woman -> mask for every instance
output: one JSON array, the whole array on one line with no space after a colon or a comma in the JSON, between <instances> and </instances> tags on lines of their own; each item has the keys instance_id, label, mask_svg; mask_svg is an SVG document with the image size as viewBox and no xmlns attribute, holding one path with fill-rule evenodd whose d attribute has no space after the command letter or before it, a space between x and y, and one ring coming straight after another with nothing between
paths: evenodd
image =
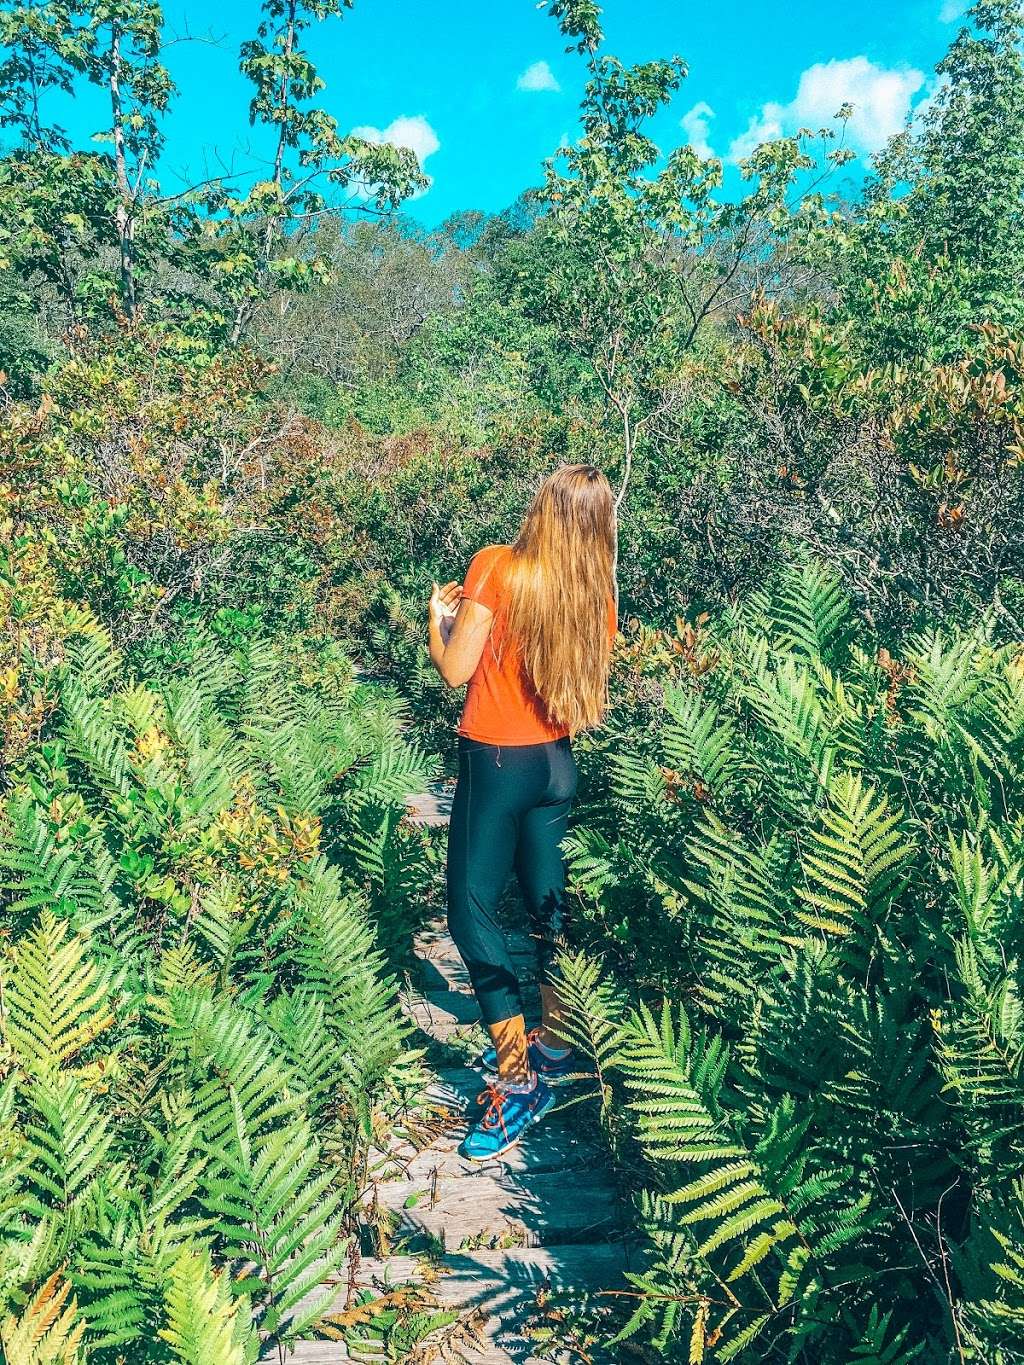
<instances>
[{"instance_id":1,"label":"woman","mask_svg":"<svg viewBox=\"0 0 1024 1365\"><path fill-rule=\"evenodd\" d=\"M462 1154L480 1161L500 1155L552 1106L549 1082L571 1072L570 1054L557 1035L558 995L550 981L541 986L542 1026L527 1037L519 986L498 914L499 900L514 867L531 918L543 972L550 967L566 917L565 876L561 848L577 778L570 737L601 720L605 707L610 650L615 631L615 508L608 480L593 466L571 464L548 477L533 500L515 544L486 547L474 557L463 584L435 585L430 601L430 657L441 676L453 688L469 683L459 729L459 774L450 823L447 876L449 929L467 968L493 1045L481 1060L496 1076L480 1099L485 1108L463 1144Z\"/></svg>"}]
</instances>

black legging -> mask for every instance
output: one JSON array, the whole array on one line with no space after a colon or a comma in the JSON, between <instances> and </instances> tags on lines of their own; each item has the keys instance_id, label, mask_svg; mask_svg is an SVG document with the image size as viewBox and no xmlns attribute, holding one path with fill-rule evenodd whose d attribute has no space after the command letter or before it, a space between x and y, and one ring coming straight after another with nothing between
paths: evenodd
<instances>
[{"instance_id":1,"label":"black legging","mask_svg":"<svg viewBox=\"0 0 1024 1365\"><path fill-rule=\"evenodd\" d=\"M577 782L577 771L569 739L522 746L496 746L461 737L459 744L459 774L449 828L447 875L449 929L468 970L486 1024L492 1024L522 1013L520 990L503 930L497 918L499 901L514 866L538 943L542 971L548 966L564 928L566 915L565 872L560 848Z\"/></svg>"}]
</instances>

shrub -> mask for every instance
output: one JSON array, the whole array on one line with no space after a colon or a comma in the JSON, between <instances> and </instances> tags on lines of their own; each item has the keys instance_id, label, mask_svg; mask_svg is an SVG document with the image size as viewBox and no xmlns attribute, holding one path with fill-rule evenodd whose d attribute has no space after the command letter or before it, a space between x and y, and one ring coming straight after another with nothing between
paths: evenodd
<instances>
[{"instance_id":1,"label":"shrub","mask_svg":"<svg viewBox=\"0 0 1024 1365\"><path fill-rule=\"evenodd\" d=\"M252 1361L259 1341L286 1344L314 1329L325 1301L317 1286L348 1255L370 1147L404 1114L423 1082L375 931L408 940L417 902L413 889L430 881L423 837L403 822L405 794L425 781L423 759L401 738L396 707L327 670L304 678L266 643L233 656L208 642L187 668L145 684L124 673L124 660L100 637L71 645L68 670L44 742L24 755L0 814L0 861L8 950L0 972L5 1070L0 1117L5 1152L0 1240L0 1314L5 1345L68 1310L65 1358L88 1346L90 1360L165 1360L167 1343L188 1361L187 1343L209 1333L226 1361Z\"/></svg>"},{"instance_id":2,"label":"shrub","mask_svg":"<svg viewBox=\"0 0 1024 1365\"><path fill-rule=\"evenodd\" d=\"M1024 1129L1021 898L1024 886L1024 649L997 640L990 622L923 632L894 657L854 612L836 574L810 560L733 612L658 641L663 660L653 670L633 660L633 711L605 745L603 782L591 774L590 799L569 843L585 934L632 987L637 1006L623 1022L592 982L580 984L581 959L565 963L577 997L575 1028L583 1043L604 1018L603 1070L618 1077L612 1104L637 1156L638 1218L650 1248L646 1266L633 1277L640 1303L623 1334L646 1330L670 1358L755 1361L772 1351L814 1361L1015 1360L1024 1346L1024 1228L1019 1177ZM660 702L648 686L653 672L663 684Z\"/></svg>"}]
</instances>

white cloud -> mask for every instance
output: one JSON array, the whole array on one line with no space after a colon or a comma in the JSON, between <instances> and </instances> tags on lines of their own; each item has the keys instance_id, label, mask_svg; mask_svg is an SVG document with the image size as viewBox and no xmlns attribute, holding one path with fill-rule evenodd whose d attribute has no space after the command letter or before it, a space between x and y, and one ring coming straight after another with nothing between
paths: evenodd
<instances>
[{"instance_id":1,"label":"white cloud","mask_svg":"<svg viewBox=\"0 0 1024 1365\"><path fill-rule=\"evenodd\" d=\"M768 101L752 119L747 129L734 140L729 149L730 160L737 161L751 154L758 144L805 126L815 128L830 126L837 111L846 103L853 105L853 113L847 124L846 141L858 150L869 152L878 150L888 138L903 127L915 96L925 83L924 73L912 68L892 69L880 68L863 55L814 65L802 73L795 98L788 105Z\"/></svg>"},{"instance_id":2,"label":"white cloud","mask_svg":"<svg viewBox=\"0 0 1024 1365\"><path fill-rule=\"evenodd\" d=\"M709 139L710 120L715 117L714 111L706 102L702 101L694 105L682 118L680 122L690 145L699 157L707 159L714 155Z\"/></svg>"},{"instance_id":3,"label":"white cloud","mask_svg":"<svg viewBox=\"0 0 1024 1365\"><path fill-rule=\"evenodd\" d=\"M441 144L434 130L424 115L403 115L396 118L384 129L371 126L363 126L353 129L353 136L375 144L386 144L411 149L416 155L422 167L428 157L439 150Z\"/></svg>"},{"instance_id":4,"label":"white cloud","mask_svg":"<svg viewBox=\"0 0 1024 1365\"><path fill-rule=\"evenodd\" d=\"M971 0L944 0L939 13L939 22L948 24L957 22L966 12L969 7Z\"/></svg>"},{"instance_id":5,"label":"white cloud","mask_svg":"<svg viewBox=\"0 0 1024 1365\"><path fill-rule=\"evenodd\" d=\"M559 92L561 88L547 61L540 60L533 63L524 70L517 79L517 89L529 92Z\"/></svg>"},{"instance_id":6,"label":"white cloud","mask_svg":"<svg viewBox=\"0 0 1024 1365\"><path fill-rule=\"evenodd\" d=\"M786 112L785 107L776 103L768 103L763 106L759 114L752 117L746 130L731 142L727 159L733 162L738 162L751 155L761 143L781 137L783 133L782 120Z\"/></svg>"},{"instance_id":7,"label":"white cloud","mask_svg":"<svg viewBox=\"0 0 1024 1365\"><path fill-rule=\"evenodd\" d=\"M352 129L352 135L374 144L387 144L412 150L417 157L420 167L424 169L427 158L440 149L441 144L433 128L424 115L402 115L395 118L385 129L365 125ZM372 195L373 186L353 184L352 191L357 198L367 198ZM429 189L433 182L429 175L427 187L413 194L412 198L418 198Z\"/></svg>"}]
</instances>

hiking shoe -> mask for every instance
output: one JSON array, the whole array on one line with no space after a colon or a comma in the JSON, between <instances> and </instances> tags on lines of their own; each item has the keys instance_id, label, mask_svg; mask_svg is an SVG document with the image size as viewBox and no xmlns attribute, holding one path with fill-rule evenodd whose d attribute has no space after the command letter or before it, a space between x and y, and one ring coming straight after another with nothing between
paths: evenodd
<instances>
[{"instance_id":1,"label":"hiking shoe","mask_svg":"<svg viewBox=\"0 0 1024 1365\"><path fill-rule=\"evenodd\" d=\"M554 1095L543 1079L538 1076L532 1089L528 1091L508 1088L496 1080L488 1085L478 1098L478 1104L485 1106L483 1113L471 1128L459 1149L462 1156L474 1161L486 1161L500 1156L520 1141L527 1129L544 1115L554 1103Z\"/></svg>"},{"instance_id":2,"label":"hiking shoe","mask_svg":"<svg viewBox=\"0 0 1024 1365\"><path fill-rule=\"evenodd\" d=\"M531 1069L549 1084L555 1084L573 1073L577 1069L574 1063L574 1052L568 1048L563 1056L553 1057L538 1044L537 1037L539 1030L535 1029L528 1034L528 1059ZM496 1047L488 1046L477 1061L482 1070L496 1075L498 1070Z\"/></svg>"}]
</instances>

